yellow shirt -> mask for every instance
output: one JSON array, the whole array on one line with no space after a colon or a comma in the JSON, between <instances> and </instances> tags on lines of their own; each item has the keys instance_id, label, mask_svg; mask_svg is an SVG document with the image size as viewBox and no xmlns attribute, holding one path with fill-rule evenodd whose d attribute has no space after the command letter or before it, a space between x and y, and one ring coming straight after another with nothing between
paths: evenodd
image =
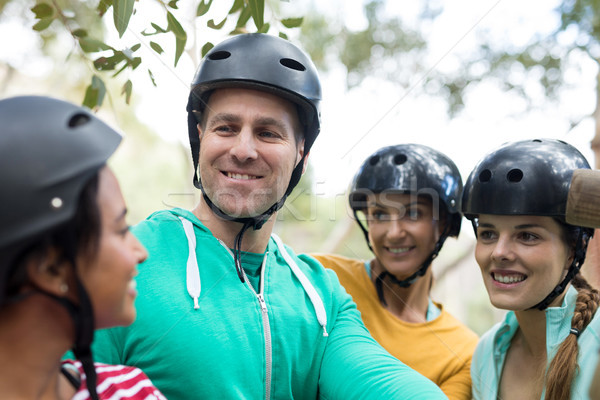
<instances>
[{"instance_id":1,"label":"yellow shirt","mask_svg":"<svg viewBox=\"0 0 600 400\"><path fill-rule=\"evenodd\" d=\"M436 303L442 312L436 319L422 323L408 323L397 318L381 305L374 286L366 271L364 262L336 255L312 254L327 268L333 269L337 274L341 283L353 298L362 316L365 325L375 339L391 354L437 384L450 399L471 399L471 383L470 370L471 358L478 340L477 335Z\"/></svg>"}]
</instances>

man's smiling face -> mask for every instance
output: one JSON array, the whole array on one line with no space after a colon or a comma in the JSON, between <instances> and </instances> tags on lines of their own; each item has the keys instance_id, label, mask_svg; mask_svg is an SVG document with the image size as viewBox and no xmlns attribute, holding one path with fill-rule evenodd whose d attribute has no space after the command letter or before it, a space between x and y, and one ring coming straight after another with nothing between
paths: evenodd
<instances>
[{"instance_id":1,"label":"man's smiling face","mask_svg":"<svg viewBox=\"0 0 600 400\"><path fill-rule=\"evenodd\" d=\"M303 142L297 143L294 135L300 128L297 111L294 104L278 96L261 91L237 88L217 89L211 96L207 105L203 128L199 127L200 140L199 171L205 193L213 203L228 215L238 217L248 217L260 215L279 200L287 189L293 169L301 159L303 154Z\"/></svg>"}]
</instances>

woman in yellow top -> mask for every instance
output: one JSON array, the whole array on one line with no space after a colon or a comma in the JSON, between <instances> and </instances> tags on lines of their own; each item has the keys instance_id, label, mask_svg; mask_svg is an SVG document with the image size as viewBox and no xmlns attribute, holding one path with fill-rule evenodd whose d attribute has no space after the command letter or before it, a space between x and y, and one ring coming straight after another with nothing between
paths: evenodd
<instances>
[{"instance_id":1,"label":"woman in yellow top","mask_svg":"<svg viewBox=\"0 0 600 400\"><path fill-rule=\"evenodd\" d=\"M415 144L405 144L382 148L366 159L353 180L349 201L357 222L364 233L369 247L374 252L374 259L365 262L336 255L313 255L326 267L335 270L342 284L355 301L367 328L375 339L393 355L437 384L450 399L471 399L470 361L478 339L475 333L448 313L441 305L432 301L430 297L433 275L430 265L441 249L446 238L450 236L458 236L461 224L460 203L462 184L460 173L454 163L442 153L426 146Z\"/></svg>"}]
</instances>

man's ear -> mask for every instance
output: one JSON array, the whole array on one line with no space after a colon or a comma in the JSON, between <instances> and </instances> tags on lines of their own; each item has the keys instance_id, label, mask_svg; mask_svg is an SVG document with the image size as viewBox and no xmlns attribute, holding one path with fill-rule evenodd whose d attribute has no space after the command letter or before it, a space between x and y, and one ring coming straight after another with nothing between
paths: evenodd
<instances>
[{"instance_id":1,"label":"man's ear","mask_svg":"<svg viewBox=\"0 0 600 400\"><path fill-rule=\"evenodd\" d=\"M303 175L306 171L308 162L308 158L310 154L310 152L308 152L304 158L303 162L302 173Z\"/></svg>"},{"instance_id":2,"label":"man's ear","mask_svg":"<svg viewBox=\"0 0 600 400\"><path fill-rule=\"evenodd\" d=\"M202 140L202 136L203 132L200 124L200 123L197 124L197 128L200 142Z\"/></svg>"},{"instance_id":3,"label":"man's ear","mask_svg":"<svg viewBox=\"0 0 600 400\"><path fill-rule=\"evenodd\" d=\"M43 256L30 258L26 263L27 274L30 282L38 288L58 296L65 296L69 289L68 284L71 280L72 271L67 262L59 260L58 253L55 249L50 249Z\"/></svg>"}]
</instances>

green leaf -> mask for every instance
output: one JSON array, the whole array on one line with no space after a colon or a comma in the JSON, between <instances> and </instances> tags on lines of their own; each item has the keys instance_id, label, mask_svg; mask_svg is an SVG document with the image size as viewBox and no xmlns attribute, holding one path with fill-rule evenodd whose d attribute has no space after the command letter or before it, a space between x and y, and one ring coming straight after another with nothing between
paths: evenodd
<instances>
[{"instance_id":1,"label":"green leaf","mask_svg":"<svg viewBox=\"0 0 600 400\"><path fill-rule=\"evenodd\" d=\"M179 0L171 0L170 2L169 0L168 6L173 9L178 9L177 1Z\"/></svg>"},{"instance_id":2,"label":"green leaf","mask_svg":"<svg viewBox=\"0 0 600 400\"><path fill-rule=\"evenodd\" d=\"M179 59L183 53L184 49L185 49L186 39L184 39L176 38L176 46L175 57L174 66L177 66Z\"/></svg>"},{"instance_id":3,"label":"green leaf","mask_svg":"<svg viewBox=\"0 0 600 400\"><path fill-rule=\"evenodd\" d=\"M113 9L114 23L120 37L122 37L127 28L130 19L133 11L135 0L114 0L113 5Z\"/></svg>"},{"instance_id":4,"label":"green leaf","mask_svg":"<svg viewBox=\"0 0 600 400\"><path fill-rule=\"evenodd\" d=\"M168 30L172 32L175 36L176 47L175 51L175 55L174 66L176 66L180 58L184 51L187 40L187 34L178 21L171 12L167 12Z\"/></svg>"},{"instance_id":5,"label":"green leaf","mask_svg":"<svg viewBox=\"0 0 600 400\"><path fill-rule=\"evenodd\" d=\"M210 42L206 42L202 47L201 52L201 56L203 57L215 46Z\"/></svg>"},{"instance_id":6,"label":"green leaf","mask_svg":"<svg viewBox=\"0 0 600 400\"><path fill-rule=\"evenodd\" d=\"M168 31L168 27L167 30L166 30L162 28L156 24L155 23L151 23L151 25L155 30L155 32L146 32L146 30L145 30L141 32L143 36L150 36L162 33L167 33Z\"/></svg>"},{"instance_id":7,"label":"green leaf","mask_svg":"<svg viewBox=\"0 0 600 400\"><path fill-rule=\"evenodd\" d=\"M151 70L149 69L147 70L152 83L154 87L157 87L157 85L153 74Z\"/></svg>"},{"instance_id":8,"label":"green leaf","mask_svg":"<svg viewBox=\"0 0 600 400\"><path fill-rule=\"evenodd\" d=\"M93 64L95 69L99 71L112 70L114 70L118 62L113 58L103 57L99 57L98 59L94 60Z\"/></svg>"},{"instance_id":9,"label":"green leaf","mask_svg":"<svg viewBox=\"0 0 600 400\"><path fill-rule=\"evenodd\" d=\"M281 23L287 28L295 28L301 26L301 25L303 21L303 17L299 17L301 18L288 18L281 20Z\"/></svg>"},{"instance_id":10,"label":"green leaf","mask_svg":"<svg viewBox=\"0 0 600 400\"><path fill-rule=\"evenodd\" d=\"M36 15L34 16L38 19L50 18L53 17L55 12L54 8L50 5L44 2L36 4L33 8L32 6L31 11Z\"/></svg>"},{"instance_id":11,"label":"green leaf","mask_svg":"<svg viewBox=\"0 0 600 400\"><path fill-rule=\"evenodd\" d=\"M151 23L151 26L154 27L157 33L165 33L169 31L166 29L161 28L161 27L154 23Z\"/></svg>"},{"instance_id":12,"label":"green leaf","mask_svg":"<svg viewBox=\"0 0 600 400\"><path fill-rule=\"evenodd\" d=\"M133 52L134 52L138 50L141 46L141 44L139 43L137 44L136 44L129 49Z\"/></svg>"},{"instance_id":13,"label":"green leaf","mask_svg":"<svg viewBox=\"0 0 600 400\"><path fill-rule=\"evenodd\" d=\"M132 69L133 70L134 70L141 64L142 60L142 58L140 57L135 57L130 64Z\"/></svg>"},{"instance_id":14,"label":"green leaf","mask_svg":"<svg viewBox=\"0 0 600 400\"><path fill-rule=\"evenodd\" d=\"M268 32L270 28L270 24L269 23L265 23L262 27L262 28L257 31L257 33L266 33Z\"/></svg>"},{"instance_id":15,"label":"green leaf","mask_svg":"<svg viewBox=\"0 0 600 400\"><path fill-rule=\"evenodd\" d=\"M130 102L132 91L132 84L131 80L126 80L128 81L124 84L122 89L121 92L122 96L124 93L125 97L125 101L129 106Z\"/></svg>"},{"instance_id":16,"label":"green leaf","mask_svg":"<svg viewBox=\"0 0 600 400\"><path fill-rule=\"evenodd\" d=\"M218 30L222 28L224 25L227 19L227 17L225 17L225 19L218 24L215 24L214 20L212 19L208 21L207 26L212 29Z\"/></svg>"},{"instance_id":17,"label":"green leaf","mask_svg":"<svg viewBox=\"0 0 600 400\"><path fill-rule=\"evenodd\" d=\"M112 47L99 40L85 37L78 38L80 46L85 53L90 53L102 51L114 49Z\"/></svg>"},{"instance_id":18,"label":"green leaf","mask_svg":"<svg viewBox=\"0 0 600 400\"><path fill-rule=\"evenodd\" d=\"M240 15L236 24L236 28L244 27L247 23L251 16L251 11L249 7L245 7L241 12Z\"/></svg>"},{"instance_id":19,"label":"green leaf","mask_svg":"<svg viewBox=\"0 0 600 400\"><path fill-rule=\"evenodd\" d=\"M103 17L106 12L113 4L113 0L101 0L98 5L97 7L97 11L100 17Z\"/></svg>"},{"instance_id":20,"label":"green leaf","mask_svg":"<svg viewBox=\"0 0 600 400\"><path fill-rule=\"evenodd\" d=\"M88 34L86 30L82 29L77 29L73 31L73 36L83 38L81 37L86 37Z\"/></svg>"},{"instance_id":21,"label":"green leaf","mask_svg":"<svg viewBox=\"0 0 600 400\"><path fill-rule=\"evenodd\" d=\"M228 14L232 14L238 11L242 8L244 4L244 0L234 0L234 3L228 13Z\"/></svg>"},{"instance_id":22,"label":"green leaf","mask_svg":"<svg viewBox=\"0 0 600 400\"><path fill-rule=\"evenodd\" d=\"M34 30L39 32L44 30L48 28L49 26L54 20L53 18L44 18L37 22L32 28Z\"/></svg>"},{"instance_id":23,"label":"green leaf","mask_svg":"<svg viewBox=\"0 0 600 400\"><path fill-rule=\"evenodd\" d=\"M97 75L93 75L91 84L86 88L85 98L84 96L83 105L93 110L98 109L102 105L106 92L106 88L104 82Z\"/></svg>"},{"instance_id":24,"label":"green leaf","mask_svg":"<svg viewBox=\"0 0 600 400\"><path fill-rule=\"evenodd\" d=\"M251 11L251 15L258 30L262 28L264 24L264 0L248 0L248 5Z\"/></svg>"},{"instance_id":25,"label":"green leaf","mask_svg":"<svg viewBox=\"0 0 600 400\"><path fill-rule=\"evenodd\" d=\"M205 15L209 10L211 6L213 0L209 0L206 4L204 0L202 0L199 4L197 8L196 16L199 17Z\"/></svg>"},{"instance_id":26,"label":"green leaf","mask_svg":"<svg viewBox=\"0 0 600 400\"><path fill-rule=\"evenodd\" d=\"M284 39L288 40L288 38L287 34L286 34L283 32L279 32L278 36Z\"/></svg>"},{"instance_id":27,"label":"green leaf","mask_svg":"<svg viewBox=\"0 0 600 400\"><path fill-rule=\"evenodd\" d=\"M161 54L164 52L164 51L160 45L158 43L151 41L150 44L150 46L156 53Z\"/></svg>"},{"instance_id":28,"label":"green leaf","mask_svg":"<svg viewBox=\"0 0 600 400\"><path fill-rule=\"evenodd\" d=\"M182 27L181 25L171 12L167 12L167 16L168 26L167 30L173 32L178 39L183 39L184 41L187 39L187 35L185 31Z\"/></svg>"}]
</instances>

